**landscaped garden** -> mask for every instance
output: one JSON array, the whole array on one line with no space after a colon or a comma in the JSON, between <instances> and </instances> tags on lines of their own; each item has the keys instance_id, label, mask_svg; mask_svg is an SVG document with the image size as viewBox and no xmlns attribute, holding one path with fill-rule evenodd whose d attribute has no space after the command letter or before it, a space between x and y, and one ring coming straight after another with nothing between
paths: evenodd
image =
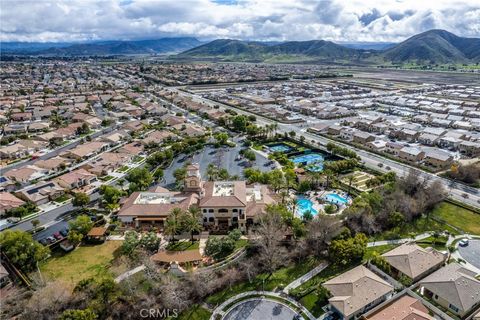
<instances>
[{"instance_id":1,"label":"landscaped garden","mask_svg":"<svg viewBox=\"0 0 480 320\"><path fill-rule=\"evenodd\" d=\"M51 257L44 263L40 265L40 270L45 278L51 280L60 280L75 285L81 280L103 274L108 273L108 269L111 263L118 254L118 251L123 241L108 241L99 245L82 245L75 250L69 253L64 253L60 251L54 251Z\"/></svg>"}]
</instances>

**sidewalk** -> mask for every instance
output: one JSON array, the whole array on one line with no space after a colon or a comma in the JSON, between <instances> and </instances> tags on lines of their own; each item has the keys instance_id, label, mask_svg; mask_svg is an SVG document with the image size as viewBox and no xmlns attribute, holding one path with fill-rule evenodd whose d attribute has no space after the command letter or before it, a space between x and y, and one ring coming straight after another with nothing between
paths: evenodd
<instances>
[{"instance_id":1,"label":"sidewalk","mask_svg":"<svg viewBox=\"0 0 480 320\"><path fill-rule=\"evenodd\" d=\"M115 278L115 282L118 283L131 276L145 269L146 267L145 265L141 265L124 273Z\"/></svg>"},{"instance_id":2,"label":"sidewalk","mask_svg":"<svg viewBox=\"0 0 480 320\"><path fill-rule=\"evenodd\" d=\"M419 235L418 235L414 238L409 238L390 240L386 240L370 242L367 245L367 247L373 247L385 245L400 244L406 243L412 241L417 241L422 240L431 236L433 234L429 233L424 233Z\"/></svg>"},{"instance_id":3,"label":"sidewalk","mask_svg":"<svg viewBox=\"0 0 480 320\"><path fill-rule=\"evenodd\" d=\"M326 262L322 262L322 263L299 278L295 280L290 283L283 289L283 293L288 294L291 289L294 289L298 287L318 274L326 268L329 264Z\"/></svg>"}]
</instances>

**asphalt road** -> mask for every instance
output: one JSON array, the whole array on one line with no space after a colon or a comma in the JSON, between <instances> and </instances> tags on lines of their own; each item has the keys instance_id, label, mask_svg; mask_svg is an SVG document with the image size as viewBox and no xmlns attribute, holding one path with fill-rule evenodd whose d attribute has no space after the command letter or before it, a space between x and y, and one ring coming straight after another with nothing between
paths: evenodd
<instances>
[{"instance_id":1,"label":"asphalt road","mask_svg":"<svg viewBox=\"0 0 480 320\"><path fill-rule=\"evenodd\" d=\"M177 90L178 93L192 97L194 101L206 103L211 106L220 105L225 108L235 110L238 114L254 115L260 125L278 123L278 133L282 133L293 131L297 133L297 136L304 135L307 142L312 140L317 144L324 146L329 142L333 142L338 145L348 148L355 151L359 155L366 166L378 171L384 172L393 171L400 177L408 175L412 168L420 176L431 181L437 180L441 182L451 198L475 207L480 207L480 192L478 189L440 177L434 174L429 173L405 164L391 160L361 149L323 137L306 132L299 124L286 124L277 122L250 112L239 109L192 94L183 91ZM390 166L390 171L385 168ZM379 163L384 166L379 167Z\"/></svg>"},{"instance_id":2,"label":"asphalt road","mask_svg":"<svg viewBox=\"0 0 480 320\"><path fill-rule=\"evenodd\" d=\"M480 269L480 240L472 240L474 239L470 240L468 246L464 247L458 246L458 250L463 259L471 264L476 267Z\"/></svg>"},{"instance_id":3,"label":"asphalt road","mask_svg":"<svg viewBox=\"0 0 480 320\"><path fill-rule=\"evenodd\" d=\"M67 204L60 206L57 208L46 212L34 218L39 220L40 222L39 226L45 226L49 229L54 225L63 221L66 215L74 209L73 205L71 203L67 203ZM21 222L10 228L12 230L21 230L25 231L29 230L33 228L31 221L30 219L25 221ZM90 198L92 202L98 200L100 196L98 191L91 194ZM59 230L54 231L49 231L50 233L49 235Z\"/></svg>"},{"instance_id":4,"label":"asphalt road","mask_svg":"<svg viewBox=\"0 0 480 320\"><path fill-rule=\"evenodd\" d=\"M296 314L296 312L288 307L284 305L274 301L268 300L261 300L247 301L237 306L230 311L223 319L226 320L292 320Z\"/></svg>"}]
</instances>

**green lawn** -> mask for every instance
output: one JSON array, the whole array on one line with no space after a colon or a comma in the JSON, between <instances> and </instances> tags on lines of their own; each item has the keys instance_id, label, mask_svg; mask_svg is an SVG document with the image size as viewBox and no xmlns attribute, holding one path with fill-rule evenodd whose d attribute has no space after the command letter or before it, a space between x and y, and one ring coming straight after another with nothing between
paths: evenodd
<instances>
[{"instance_id":1,"label":"green lawn","mask_svg":"<svg viewBox=\"0 0 480 320\"><path fill-rule=\"evenodd\" d=\"M455 205L447 202L443 202L438 206L431 212L431 216L435 217L442 220L446 223L458 228L464 231L464 232L473 234L480 235L480 215L474 212Z\"/></svg>"},{"instance_id":2,"label":"green lawn","mask_svg":"<svg viewBox=\"0 0 480 320\"><path fill-rule=\"evenodd\" d=\"M191 241L174 241L176 242L171 242L167 245L166 249L170 251L179 251L192 250L199 249L199 241L195 241L193 244Z\"/></svg>"},{"instance_id":3,"label":"green lawn","mask_svg":"<svg viewBox=\"0 0 480 320\"><path fill-rule=\"evenodd\" d=\"M178 315L178 317L174 317L171 319L186 320L206 320L210 319L212 313L208 310L198 305L194 305L193 307L185 311Z\"/></svg>"},{"instance_id":4,"label":"green lawn","mask_svg":"<svg viewBox=\"0 0 480 320\"><path fill-rule=\"evenodd\" d=\"M248 291L266 289L264 290L272 291L276 288L285 286L309 271L313 268L318 265L319 262L313 258L309 258L309 259L300 263L292 265L288 267L281 268L275 272L270 276L267 274L259 274L251 283L247 281L235 285L231 287L218 292L208 297L207 302L213 305L219 304L231 297L237 294Z\"/></svg>"},{"instance_id":5,"label":"green lawn","mask_svg":"<svg viewBox=\"0 0 480 320\"><path fill-rule=\"evenodd\" d=\"M121 246L122 241L108 241L99 245L91 245L81 246L69 253L65 253L58 251L53 252L52 256L44 263L40 265L40 270L45 278L51 280L61 280L74 286L81 280L108 272L108 268L115 257L117 249Z\"/></svg>"},{"instance_id":6,"label":"green lawn","mask_svg":"<svg viewBox=\"0 0 480 320\"><path fill-rule=\"evenodd\" d=\"M54 200L54 202L59 203L61 203L71 198L72 197L68 194L64 194Z\"/></svg>"},{"instance_id":7,"label":"green lawn","mask_svg":"<svg viewBox=\"0 0 480 320\"><path fill-rule=\"evenodd\" d=\"M120 172L124 172L128 170L129 168L130 167L125 165L123 166L116 171Z\"/></svg>"},{"instance_id":8,"label":"green lawn","mask_svg":"<svg viewBox=\"0 0 480 320\"><path fill-rule=\"evenodd\" d=\"M364 255L363 260L363 261L367 261L371 259L373 255L373 252L377 252L378 254L382 254L391 250L398 246L399 245L380 245L382 246L368 247Z\"/></svg>"},{"instance_id":9,"label":"green lawn","mask_svg":"<svg viewBox=\"0 0 480 320\"><path fill-rule=\"evenodd\" d=\"M325 312L321 309L328 303L328 297L324 295L320 296L316 291L313 291L300 299L299 302L306 308L316 317L318 317L324 313Z\"/></svg>"},{"instance_id":10,"label":"green lawn","mask_svg":"<svg viewBox=\"0 0 480 320\"><path fill-rule=\"evenodd\" d=\"M242 248L246 246L247 246L247 245L249 241L246 239L238 239L240 240L236 241L235 246L235 250Z\"/></svg>"},{"instance_id":11,"label":"green lawn","mask_svg":"<svg viewBox=\"0 0 480 320\"><path fill-rule=\"evenodd\" d=\"M98 179L104 182L106 182L114 178L113 176L108 175L106 176L101 177Z\"/></svg>"},{"instance_id":12,"label":"green lawn","mask_svg":"<svg viewBox=\"0 0 480 320\"><path fill-rule=\"evenodd\" d=\"M436 239L432 236L429 237L416 242L418 245L424 248L428 247L432 247L437 250L446 250L446 243L448 239L446 236L441 236Z\"/></svg>"}]
</instances>

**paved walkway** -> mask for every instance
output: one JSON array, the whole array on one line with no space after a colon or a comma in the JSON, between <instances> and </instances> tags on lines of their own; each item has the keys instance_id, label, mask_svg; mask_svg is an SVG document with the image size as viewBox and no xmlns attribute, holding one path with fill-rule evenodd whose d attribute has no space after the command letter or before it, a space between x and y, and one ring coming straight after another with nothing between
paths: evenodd
<instances>
[{"instance_id":1,"label":"paved walkway","mask_svg":"<svg viewBox=\"0 0 480 320\"><path fill-rule=\"evenodd\" d=\"M146 267L145 265L141 265L124 273L115 278L115 282L118 283L131 276L145 269Z\"/></svg>"},{"instance_id":2,"label":"paved walkway","mask_svg":"<svg viewBox=\"0 0 480 320\"><path fill-rule=\"evenodd\" d=\"M205 249L207 240L208 240L209 233L207 232L203 232L200 234L199 241L199 251L202 256L204 256Z\"/></svg>"},{"instance_id":3,"label":"paved walkway","mask_svg":"<svg viewBox=\"0 0 480 320\"><path fill-rule=\"evenodd\" d=\"M432 234L428 232L416 236L414 239L410 238L399 239L391 240L386 240L370 242L367 245L367 247L373 247L385 245L397 244L401 244L406 243L412 241L417 241L422 240L431 236Z\"/></svg>"},{"instance_id":4,"label":"paved walkway","mask_svg":"<svg viewBox=\"0 0 480 320\"><path fill-rule=\"evenodd\" d=\"M251 291L242 293L230 298L217 307L212 314L210 318L212 320L216 320L218 314L223 318L230 311L237 306L245 302L245 299L231 306L227 311L222 311L229 305L240 299L245 298L250 296L261 295L268 299L269 296L279 298L289 302L308 316L308 319L312 320L316 320L316 317L311 314L309 310L295 300L289 297L284 295L283 293L279 293L267 291ZM260 297L256 299L261 299L264 297Z\"/></svg>"},{"instance_id":5,"label":"paved walkway","mask_svg":"<svg viewBox=\"0 0 480 320\"><path fill-rule=\"evenodd\" d=\"M326 262L322 262L321 264L311 270L307 273L297 279L293 281L289 284L283 289L283 293L288 294L290 290L294 289L298 287L318 274L326 268L329 264Z\"/></svg>"}]
</instances>

